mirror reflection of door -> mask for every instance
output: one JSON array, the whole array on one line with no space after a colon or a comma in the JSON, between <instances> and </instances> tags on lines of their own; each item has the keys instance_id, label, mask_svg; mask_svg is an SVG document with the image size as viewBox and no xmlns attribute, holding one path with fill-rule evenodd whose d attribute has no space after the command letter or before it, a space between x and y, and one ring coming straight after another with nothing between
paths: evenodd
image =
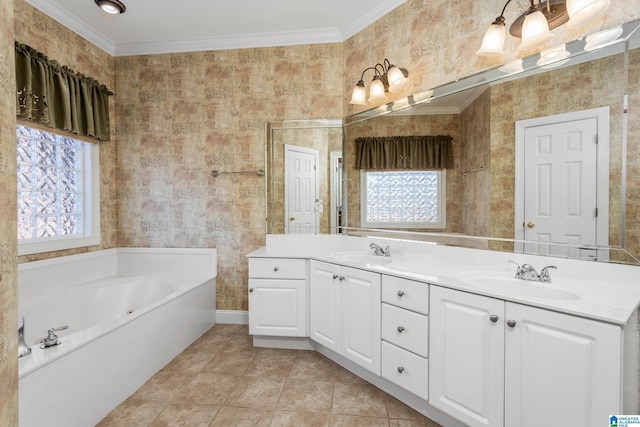
<instances>
[{"instance_id":1,"label":"mirror reflection of door","mask_svg":"<svg viewBox=\"0 0 640 427\"><path fill-rule=\"evenodd\" d=\"M323 201L318 199L319 187L317 172L317 167L319 160L319 150L284 144L285 154L285 234L314 234L319 232L319 213L323 208Z\"/></svg>"},{"instance_id":2,"label":"mirror reflection of door","mask_svg":"<svg viewBox=\"0 0 640 427\"><path fill-rule=\"evenodd\" d=\"M525 253L588 259L602 258L603 254L582 246L608 245L608 210L609 202L608 191L609 169L608 154L609 108L602 108L539 118L517 122L517 152L522 154L516 176L522 178L521 191L516 193L516 207L521 207L521 214L516 216L516 238L538 243L526 243L520 247ZM546 243L568 244L572 246L545 245Z\"/></svg>"}]
</instances>

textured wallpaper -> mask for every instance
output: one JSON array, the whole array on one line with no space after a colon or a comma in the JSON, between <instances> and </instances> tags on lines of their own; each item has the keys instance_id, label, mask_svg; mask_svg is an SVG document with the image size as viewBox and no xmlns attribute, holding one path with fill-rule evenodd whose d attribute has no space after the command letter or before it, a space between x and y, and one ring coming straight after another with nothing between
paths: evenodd
<instances>
[{"instance_id":1,"label":"textured wallpaper","mask_svg":"<svg viewBox=\"0 0 640 427\"><path fill-rule=\"evenodd\" d=\"M0 398L0 426L16 426L18 415L18 386L17 335L17 232L16 212L17 208L16 183L15 102L15 79L13 33L13 0L0 0L0 100L0 172L0 327Z\"/></svg>"}]
</instances>

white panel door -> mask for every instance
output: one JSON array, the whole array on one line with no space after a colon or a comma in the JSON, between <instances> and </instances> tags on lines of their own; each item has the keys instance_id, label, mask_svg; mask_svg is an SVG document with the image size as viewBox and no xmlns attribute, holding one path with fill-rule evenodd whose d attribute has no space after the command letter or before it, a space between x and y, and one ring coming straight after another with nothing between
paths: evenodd
<instances>
[{"instance_id":1,"label":"white panel door","mask_svg":"<svg viewBox=\"0 0 640 427\"><path fill-rule=\"evenodd\" d=\"M341 293L339 282L340 272L340 266L311 260L310 263L310 295L309 299L310 307L309 311L310 321L310 338L315 341L336 352L340 352L340 315Z\"/></svg>"},{"instance_id":2,"label":"white panel door","mask_svg":"<svg viewBox=\"0 0 640 427\"><path fill-rule=\"evenodd\" d=\"M577 248L583 246L608 245L608 107L521 121L517 123L517 156L518 172L516 176L516 238L541 244L524 244L524 252L536 254L591 259L597 256L596 251Z\"/></svg>"},{"instance_id":3,"label":"white panel door","mask_svg":"<svg viewBox=\"0 0 640 427\"><path fill-rule=\"evenodd\" d=\"M456 291L431 285L430 303L429 396L429 403L470 426L503 426L504 367L504 301L463 292Z\"/></svg>"},{"instance_id":4,"label":"white panel door","mask_svg":"<svg viewBox=\"0 0 640 427\"><path fill-rule=\"evenodd\" d=\"M380 376L380 363L381 339L380 335L381 303L381 276L377 273L342 266L342 274L339 279L341 290L341 351L342 355Z\"/></svg>"},{"instance_id":5,"label":"white panel door","mask_svg":"<svg viewBox=\"0 0 640 427\"><path fill-rule=\"evenodd\" d=\"M287 144L285 148L285 232L293 234L314 234L319 232L319 219L316 204L318 196L317 166L319 158L319 151Z\"/></svg>"},{"instance_id":6,"label":"white panel door","mask_svg":"<svg viewBox=\"0 0 640 427\"><path fill-rule=\"evenodd\" d=\"M609 415L622 413L621 392L618 381L621 377L621 328L613 325L511 303L506 303L506 320L505 375L507 379L505 389L505 426L531 427L548 426L570 426L593 427L607 425Z\"/></svg>"}]
</instances>

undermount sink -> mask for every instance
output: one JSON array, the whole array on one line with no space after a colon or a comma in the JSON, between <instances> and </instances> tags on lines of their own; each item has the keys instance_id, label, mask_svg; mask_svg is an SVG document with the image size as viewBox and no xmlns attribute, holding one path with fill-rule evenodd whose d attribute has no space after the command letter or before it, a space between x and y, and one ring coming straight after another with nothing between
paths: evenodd
<instances>
[{"instance_id":1,"label":"undermount sink","mask_svg":"<svg viewBox=\"0 0 640 427\"><path fill-rule=\"evenodd\" d=\"M383 265L390 264L392 261L391 257L379 256L367 251L345 251L331 254L329 258L334 261L362 265Z\"/></svg>"},{"instance_id":2,"label":"undermount sink","mask_svg":"<svg viewBox=\"0 0 640 427\"><path fill-rule=\"evenodd\" d=\"M479 289L496 292L503 293L507 295L534 298L562 300L577 300L581 298L578 294L562 289L558 284L537 282L490 274L462 273L456 277L460 280Z\"/></svg>"}]
</instances>

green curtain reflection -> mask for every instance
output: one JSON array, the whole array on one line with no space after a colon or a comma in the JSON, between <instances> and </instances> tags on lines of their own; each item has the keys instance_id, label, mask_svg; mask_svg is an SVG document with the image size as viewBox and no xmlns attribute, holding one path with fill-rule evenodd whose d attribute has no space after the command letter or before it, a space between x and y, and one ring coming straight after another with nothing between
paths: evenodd
<instances>
[{"instance_id":1,"label":"green curtain reflection","mask_svg":"<svg viewBox=\"0 0 640 427\"><path fill-rule=\"evenodd\" d=\"M89 77L77 73L65 66L61 66L55 61L49 60L45 55L26 45L15 42L15 59L17 92L16 101L17 117L80 135L93 137L99 140L109 140L109 96L113 94L106 86Z\"/></svg>"},{"instance_id":2,"label":"green curtain reflection","mask_svg":"<svg viewBox=\"0 0 640 427\"><path fill-rule=\"evenodd\" d=\"M452 137L447 135L439 135L437 136L403 136L358 138L354 141L357 143L356 164L357 169L372 170L408 170L442 169L453 168Z\"/></svg>"}]
</instances>

